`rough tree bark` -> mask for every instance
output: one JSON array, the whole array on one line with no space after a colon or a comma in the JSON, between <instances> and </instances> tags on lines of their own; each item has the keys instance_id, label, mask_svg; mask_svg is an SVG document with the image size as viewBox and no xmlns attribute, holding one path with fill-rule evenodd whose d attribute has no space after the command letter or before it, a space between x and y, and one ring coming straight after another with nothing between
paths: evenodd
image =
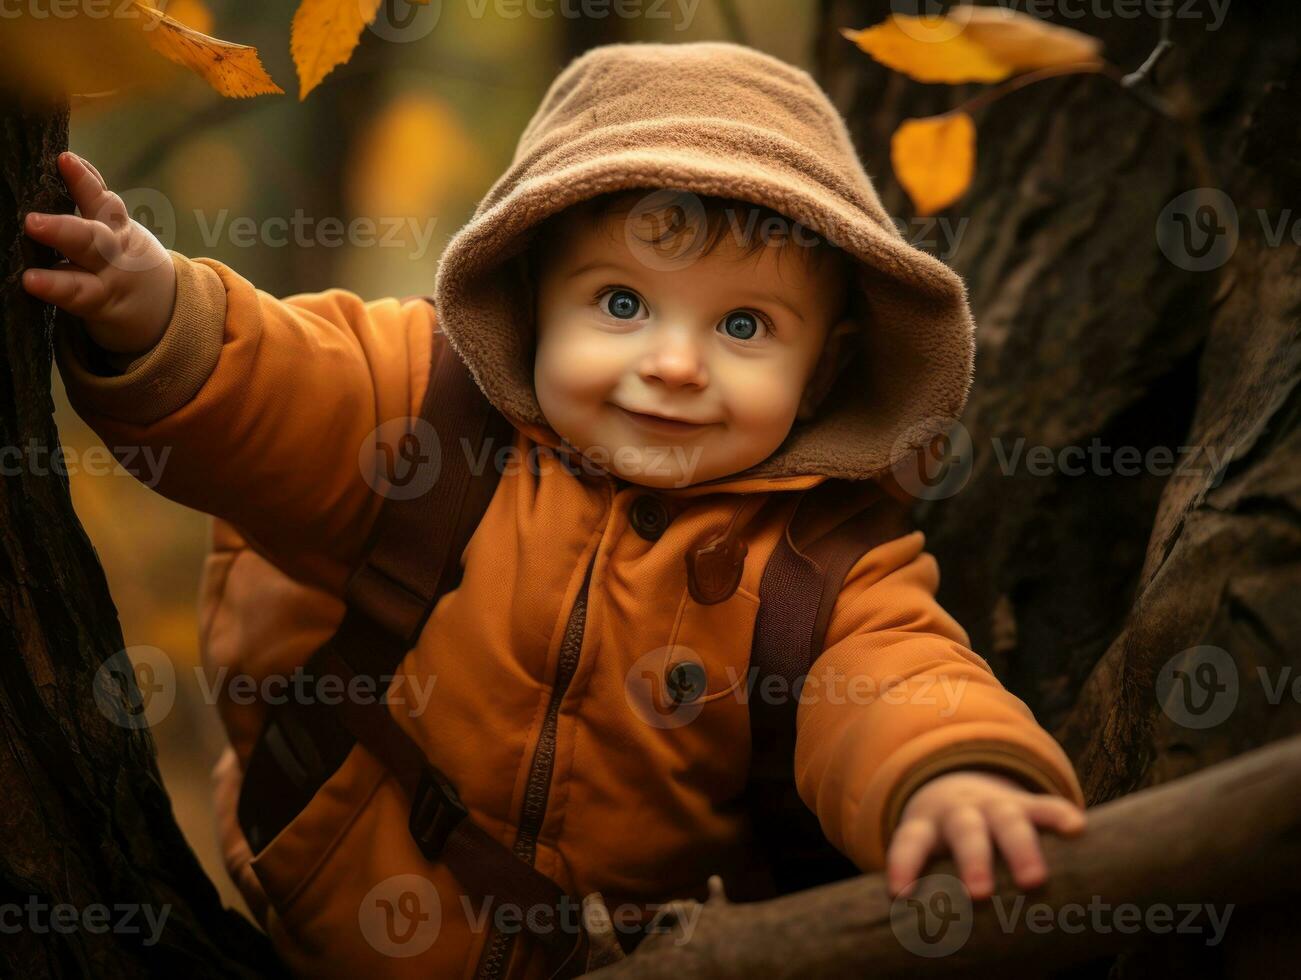
<instances>
[{"instance_id":1,"label":"rough tree bark","mask_svg":"<svg viewBox=\"0 0 1301 980\"><path fill-rule=\"evenodd\" d=\"M278 975L279 968L264 936L243 917L225 909L177 826L155 762L155 745L147 728L128 723L113 707L116 698L125 712L141 701L132 671L101 672L101 665L124 667L122 631L98 559L73 510L66 478L50 466L50 452L59 446L50 394L52 316L20 289L19 274L33 259L32 242L20 235L18 221L28 210L65 211L72 209L55 168L55 155L67 146L67 110L19 106L17 100L0 96L0 241L4 248L0 301L0 444L6 451L0 490L0 818L0 906L18 905L6 913L0 945L0 975L125 977L175 975L214 977ZM147 915L165 926L155 943Z\"/></svg>"},{"instance_id":2,"label":"rough tree bark","mask_svg":"<svg viewBox=\"0 0 1301 980\"><path fill-rule=\"evenodd\" d=\"M1301 707L1288 691L1277 706L1267 696L1297 667L1301 544L1297 414L1301 264L1295 203L1301 196L1301 138L1295 118L1301 91L1301 48L1295 4L1272 0L1232 9L1218 30L1209 30L1210 4L1174 4L1173 51L1157 69L1157 87L1189 121L1184 126L1127 97L1114 82L1096 75L1049 79L1003 98L979 114L978 176L970 194L943 217L966 232L948 259L969 284L979 330L976 386L963 420L973 447L965 486L947 499L921 503L917 513L944 573L940 596L1002 677L1063 740L1094 803L1189 772L1301 729ZM891 174L888 137L900 119L946 111L975 91L913 83L878 66L841 39L834 28L877 23L890 12L890 0L827 0L819 55L821 79L847 113L868 170L878 179L891 214L912 213ZM1226 721L1201 730L1175 723L1155 697L1162 664L1198 644L1222 647L1236 665L1239 700ZM1221 190L1235 204L1240 233L1233 255L1219 268L1193 272L1162 252L1157 231L1179 235L1178 219L1160 217L1169 202L1197 186ZM1116 476L1117 456L1103 454L1097 472L1034 475L1025 456L1033 446L1091 449L1095 442L1105 449L1170 447L1184 472ZM1136 68L1154 46L1161 27L1149 16L1119 16L1122 4L1061 4L1081 15L1054 21L1103 38L1109 58L1124 69ZM1020 439L1022 458L1007 476ZM1177 257L1183 242L1165 242Z\"/></svg>"},{"instance_id":3,"label":"rough tree bark","mask_svg":"<svg viewBox=\"0 0 1301 980\"><path fill-rule=\"evenodd\" d=\"M1090 832L1079 840L1045 839L1043 852L1055 872L1046 884L1027 896L1001 875L993 900L971 901L948 860L929 870L912 897L891 902L882 875L867 875L765 902L731 904L717 887L704 906L688 901L670 904L635 953L589 975L603 980L674 980L681 977L732 978L761 974L769 980L836 980L843 977L980 977L1002 971L1018 978L1060 975L1064 967L1077 967L1070 977L1108 976L1099 955L1133 948L1149 923L1153 930L1184 928L1181 939L1200 944L1200 963L1172 971L1172 949L1159 959L1150 955L1140 976L1261 976L1259 947L1222 939L1270 908L1285 908L1301 858L1301 806L1294 789L1301 772L1301 737L1294 737L1168 784L1127 796L1090 811ZM1260 815L1253 824L1231 819L1241 808ZM1131 905L1137 915L1127 921L1114 910ZM1167 910L1164 924L1148 910ZM948 919L938 929L936 908ZM618 948L610 927L607 947Z\"/></svg>"}]
</instances>

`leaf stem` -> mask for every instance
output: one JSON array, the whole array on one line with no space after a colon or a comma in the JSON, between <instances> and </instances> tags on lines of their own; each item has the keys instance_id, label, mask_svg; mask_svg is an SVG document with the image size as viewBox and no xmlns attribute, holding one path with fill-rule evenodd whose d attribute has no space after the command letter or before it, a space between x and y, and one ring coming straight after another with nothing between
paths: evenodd
<instances>
[{"instance_id":1,"label":"leaf stem","mask_svg":"<svg viewBox=\"0 0 1301 980\"><path fill-rule=\"evenodd\" d=\"M951 113L965 112L970 114L1010 94L1037 82L1056 77L1080 74L1099 74L1117 83L1121 88L1147 108L1167 118L1175 118L1176 115L1166 101L1153 93L1126 83L1127 76L1116 66L1102 59L1071 64L1052 66L1015 76L999 85L985 90L953 109Z\"/></svg>"},{"instance_id":2,"label":"leaf stem","mask_svg":"<svg viewBox=\"0 0 1301 980\"><path fill-rule=\"evenodd\" d=\"M1105 62L1097 60L1070 64L1051 66L1015 76L999 85L982 91L952 111L956 112L963 111L972 113L1012 93L1035 83L1049 78L1075 74L1088 74L1105 73L1105 69L1110 66Z\"/></svg>"}]
</instances>

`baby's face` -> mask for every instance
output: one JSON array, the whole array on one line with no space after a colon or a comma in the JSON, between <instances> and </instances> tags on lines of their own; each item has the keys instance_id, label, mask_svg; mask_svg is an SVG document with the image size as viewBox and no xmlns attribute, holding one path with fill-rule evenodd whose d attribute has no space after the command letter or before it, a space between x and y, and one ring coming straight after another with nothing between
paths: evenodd
<instances>
[{"instance_id":1,"label":"baby's face","mask_svg":"<svg viewBox=\"0 0 1301 980\"><path fill-rule=\"evenodd\" d=\"M843 301L843 273L834 262L815 269L794 239L747 257L728 230L715 249L680 267L667 268L638 239L651 237L649 223L628 241L624 233L626 214L615 213L599 222L563 221L558 235L546 241L537 284L537 344L533 378L541 409L555 432L596 462L629 482L657 488L682 487L744 470L773 453L790 431Z\"/></svg>"}]
</instances>

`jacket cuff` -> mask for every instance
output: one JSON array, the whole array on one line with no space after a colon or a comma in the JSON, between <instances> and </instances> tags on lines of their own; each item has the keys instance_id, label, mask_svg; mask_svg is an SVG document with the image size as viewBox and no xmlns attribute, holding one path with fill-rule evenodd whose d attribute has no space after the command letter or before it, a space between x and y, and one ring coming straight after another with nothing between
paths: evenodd
<instances>
[{"instance_id":1,"label":"jacket cuff","mask_svg":"<svg viewBox=\"0 0 1301 980\"><path fill-rule=\"evenodd\" d=\"M165 417L193 399L215 369L223 344L226 307L225 287L219 275L211 267L169 250L176 274L176 297L172 316L159 341L151 350L137 355L109 353L93 343L78 320L56 333L55 355L70 398L79 413L89 412L127 423L147 425Z\"/></svg>"},{"instance_id":2,"label":"jacket cuff","mask_svg":"<svg viewBox=\"0 0 1301 980\"><path fill-rule=\"evenodd\" d=\"M984 770L1015 778L1029 790L1060 796L1082 807L1086 804L1080 785L1068 758L1055 741L1052 746L1053 758L1045 758L1039 748L1017 739L994 738L967 739L929 754L919 745L909 754L910 758L884 786L879 783L868 790L861 802L857 819L848 837L849 855L860 867L876 869L884 867L886 851L909 797L928 781L946 772L961 770Z\"/></svg>"}]
</instances>

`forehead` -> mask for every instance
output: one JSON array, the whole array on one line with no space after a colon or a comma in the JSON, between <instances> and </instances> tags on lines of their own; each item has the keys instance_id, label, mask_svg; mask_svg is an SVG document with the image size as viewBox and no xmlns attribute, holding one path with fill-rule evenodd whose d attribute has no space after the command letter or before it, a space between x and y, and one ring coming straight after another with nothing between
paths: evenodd
<instances>
[{"instance_id":1,"label":"forehead","mask_svg":"<svg viewBox=\"0 0 1301 980\"><path fill-rule=\"evenodd\" d=\"M789 219L761 220L749 205L739 205L721 216L720 228L712 235L700 212L695 214L680 208L637 209L637 200L625 200L599 215L571 208L553 218L553 233L540 243L543 263L557 274L567 275L600 259L623 265L652 277L668 273L694 273L761 281L765 286L795 292L839 289L847 279L844 254L825 245L815 249L807 229L797 229Z\"/></svg>"}]
</instances>

